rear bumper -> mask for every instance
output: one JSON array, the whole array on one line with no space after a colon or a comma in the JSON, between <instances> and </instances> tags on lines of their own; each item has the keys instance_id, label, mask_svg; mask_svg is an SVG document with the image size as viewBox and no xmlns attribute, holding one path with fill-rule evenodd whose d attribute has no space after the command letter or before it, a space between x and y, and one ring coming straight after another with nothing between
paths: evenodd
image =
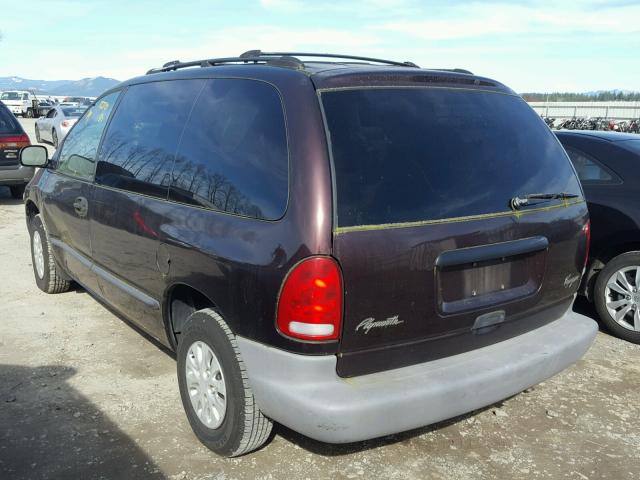
<instances>
[{"instance_id":1,"label":"rear bumper","mask_svg":"<svg viewBox=\"0 0 640 480\"><path fill-rule=\"evenodd\" d=\"M0 167L0 186L13 185L24 185L28 183L34 175L36 169L29 167L25 167L20 165L15 167Z\"/></svg>"},{"instance_id":2,"label":"rear bumper","mask_svg":"<svg viewBox=\"0 0 640 480\"><path fill-rule=\"evenodd\" d=\"M461 354L403 368L346 379L336 375L336 356L305 356L282 351L241 337L237 339L257 403L265 415L311 438L330 443L344 443L364 440L429 425L494 403L524 390L558 373L580 359L591 345L597 332L597 323L586 317L569 311L558 320L532 331L499 343Z\"/></svg>"}]
</instances>

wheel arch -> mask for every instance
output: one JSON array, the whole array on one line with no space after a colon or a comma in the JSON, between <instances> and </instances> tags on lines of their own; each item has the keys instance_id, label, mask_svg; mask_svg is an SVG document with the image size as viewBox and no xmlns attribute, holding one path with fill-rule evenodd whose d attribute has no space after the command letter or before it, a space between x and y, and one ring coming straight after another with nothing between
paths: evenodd
<instances>
[{"instance_id":1,"label":"wheel arch","mask_svg":"<svg viewBox=\"0 0 640 480\"><path fill-rule=\"evenodd\" d=\"M39 209L33 200L30 199L25 202L25 210L27 226L30 230L31 226L31 222L36 215L41 214Z\"/></svg>"},{"instance_id":2,"label":"wheel arch","mask_svg":"<svg viewBox=\"0 0 640 480\"><path fill-rule=\"evenodd\" d=\"M593 301L593 292L598 274L602 270L606 264L614 258L622 254L636 251L640 251L640 238L636 237L631 240L617 243L603 242L605 246L595 253L589 261L583 282L583 292L589 301Z\"/></svg>"},{"instance_id":3,"label":"wheel arch","mask_svg":"<svg viewBox=\"0 0 640 480\"><path fill-rule=\"evenodd\" d=\"M217 304L207 295L198 289L186 283L178 282L168 287L165 293L163 305L165 327L168 340L172 349L176 350L182 328L187 319L193 312L206 308L212 308L218 310Z\"/></svg>"}]
</instances>

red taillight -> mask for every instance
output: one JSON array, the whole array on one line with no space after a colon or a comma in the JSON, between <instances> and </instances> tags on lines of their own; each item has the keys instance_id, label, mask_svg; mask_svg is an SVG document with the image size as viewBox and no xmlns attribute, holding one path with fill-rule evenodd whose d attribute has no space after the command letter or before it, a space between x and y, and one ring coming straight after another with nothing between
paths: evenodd
<instances>
[{"instance_id":1,"label":"red taillight","mask_svg":"<svg viewBox=\"0 0 640 480\"><path fill-rule=\"evenodd\" d=\"M70 126L70 122L66 120L65 120L61 122L61 125L66 128Z\"/></svg>"},{"instance_id":2,"label":"red taillight","mask_svg":"<svg viewBox=\"0 0 640 480\"><path fill-rule=\"evenodd\" d=\"M584 268L587 265L589 257L590 244L591 240L590 219L585 223L585 224L582 229L582 231L585 237L585 253Z\"/></svg>"},{"instance_id":3,"label":"red taillight","mask_svg":"<svg viewBox=\"0 0 640 480\"><path fill-rule=\"evenodd\" d=\"M280 294L277 311L277 326L280 332L286 336L298 339L317 341L339 339L342 316L343 290L341 273L337 263L332 257L320 256L306 259L296 265L285 278Z\"/></svg>"},{"instance_id":4,"label":"red taillight","mask_svg":"<svg viewBox=\"0 0 640 480\"><path fill-rule=\"evenodd\" d=\"M4 144L8 144L10 143L15 144L20 147L26 146L30 145L30 141L28 136L25 134L20 135L0 135L0 143Z\"/></svg>"}]
</instances>

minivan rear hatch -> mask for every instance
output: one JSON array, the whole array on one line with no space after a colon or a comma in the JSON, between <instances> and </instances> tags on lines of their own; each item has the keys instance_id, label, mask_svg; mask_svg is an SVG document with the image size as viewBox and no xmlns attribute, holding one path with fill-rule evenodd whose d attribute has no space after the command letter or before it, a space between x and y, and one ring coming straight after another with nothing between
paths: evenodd
<instances>
[{"instance_id":1,"label":"minivan rear hatch","mask_svg":"<svg viewBox=\"0 0 640 480\"><path fill-rule=\"evenodd\" d=\"M344 313L337 373L350 376L412 364L492 344L557 319L565 312L577 289L584 264L586 241L582 230L588 218L581 188L568 158L553 134L520 97L510 93L465 88L362 86L321 91L320 96L330 143L334 180L334 224L333 253L342 267L344 282ZM510 206L512 198L541 193L559 193L558 198L532 200L515 209Z\"/></svg>"},{"instance_id":2,"label":"minivan rear hatch","mask_svg":"<svg viewBox=\"0 0 640 480\"><path fill-rule=\"evenodd\" d=\"M29 144L28 139L15 116L4 106L0 106L0 167L9 167L13 168L19 164L18 156L20 148Z\"/></svg>"}]
</instances>

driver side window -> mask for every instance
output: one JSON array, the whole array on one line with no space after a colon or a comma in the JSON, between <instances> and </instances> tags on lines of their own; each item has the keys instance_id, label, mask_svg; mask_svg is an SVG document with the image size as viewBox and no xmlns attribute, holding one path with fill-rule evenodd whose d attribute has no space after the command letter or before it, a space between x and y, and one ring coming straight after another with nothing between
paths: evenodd
<instances>
[{"instance_id":1,"label":"driver side window","mask_svg":"<svg viewBox=\"0 0 640 480\"><path fill-rule=\"evenodd\" d=\"M120 92L114 92L97 101L94 106L89 109L85 113L74 126L65 139L58 158L57 172L86 180L92 180L95 169L95 159L100 140L103 132Z\"/></svg>"}]
</instances>

